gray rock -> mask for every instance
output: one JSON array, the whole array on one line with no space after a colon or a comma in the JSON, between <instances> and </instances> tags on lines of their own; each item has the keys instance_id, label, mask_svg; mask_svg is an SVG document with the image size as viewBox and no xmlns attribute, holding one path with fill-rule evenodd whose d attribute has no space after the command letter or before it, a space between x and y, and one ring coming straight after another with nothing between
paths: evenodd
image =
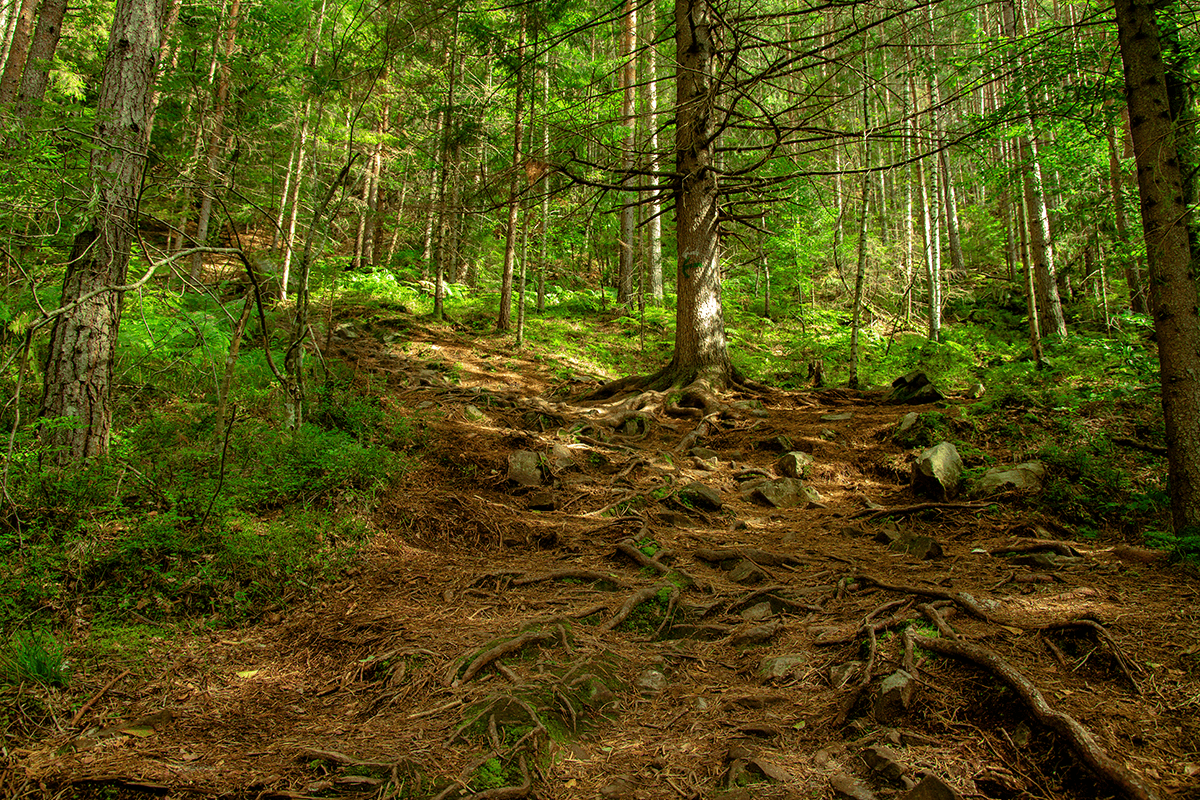
<instances>
[{"instance_id":1,"label":"gray rock","mask_svg":"<svg viewBox=\"0 0 1200 800\"><path fill-rule=\"evenodd\" d=\"M714 459L719 459L719 455L717 452L705 447L693 447L688 451L690 456L691 455L706 461Z\"/></svg>"},{"instance_id":2,"label":"gray rock","mask_svg":"<svg viewBox=\"0 0 1200 800\"><path fill-rule=\"evenodd\" d=\"M923 372L915 371L896 379L892 384L893 389L886 398L886 402L900 404L920 404L936 402L945 398L944 394L934 386Z\"/></svg>"},{"instance_id":3,"label":"gray rock","mask_svg":"<svg viewBox=\"0 0 1200 800\"><path fill-rule=\"evenodd\" d=\"M529 495L527 507L531 510L542 511L554 511L557 507L557 500L553 492L547 489L537 489Z\"/></svg>"},{"instance_id":4,"label":"gray rock","mask_svg":"<svg viewBox=\"0 0 1200 800\"><path fill-rule=\"evenodd\" d=\"M750 493L752 498L778 508L787 508L799 505L803 503L822 503L823 499L818 492L795 478L782 478L763 482L754 486Z\"/></svg>"},{"instance_id":5,"label":"gray rock","mask_svg":"<svg viewBox=\"0 0 1200 800\"><path fill-rule=\"evenodd\" d=\"M982 398L985 393L985 385L981 382L975 382L969 389L965 395L970 399L977 399Z\"/></svg>"},{"instance_id":6,"label":"gray rock","mask_svg":"<svg viewBox=\"0 0 1200 800\"><path fill-rule=\"evenodd\" d=\"M831 666L829 670L830 682L834 689L840 689L847 685L851 680L855 678L863 666L862 662L855 660Z\"/></svg>"},{"instance_id":7,"label":"gray rock","mask_svg":"<svg viewBox=\"0 0 1200 800\"><path fill-rule=\"evenodd\" d=\"M471 404L467 404L464 408L464 415L469 421L478 422L486 420L486 415L477 407Z\"/></svg>"},{"instance_id":8,"label":"gray rock","mask_svg":"<svg viewBox=\"0 0 1200 800\"><path fill-rule=\"evenodd\" d=\"M427 410L436 406L436 403L430 400L425 400L416 404L415 408L419 410Z\"/></svg>"},{"instance_id":9,"label":"gray rock","mask_svg":"<svg viewBox=\"0 0 1200 800\"><path fill-rule=\"evenodd\" d=\"M553 474L557 474L573 467L576 465L571 449L562 443L553 443L548 459L550 469Z\"/></svg>"},{"instance_id":10,"label":"gray rock","mask_svg":"<svg viewBox=\"0 0 1200 800\"><path fill-rule=\"evenodd\" d=\"M903 800L961 800L961 795L941 779L933 775L926 775L921 781L903 796Z\"/></svg>"},{"instance_id":11,"label":"gray rock","mask_svg":"<svg viewBox=\"0 0 1200 800\"><path fill-rule=\"evenodd\" d=\"M839 413L834 413L822 415L820 418L821 421L830 422L846 421L852 419L855 414L852 412L843 412Z\"/></svg>"},{"instance_id":12,"label":"gray rock","mask_svg":"<svg viewBox=\"0 0 1200 800\"><path fill-rule=\"evenodd\" d=\"M910 533L900 533L889 545L890 549L897 552L905 552L920 560L939 558L943 557L944 553L940 544L929 536L919 535L914 535Z\"/></svg>"},{"instance_id":13,"label":"gray rock","mask_svg":"<svg viewBox=\"0 0 1200 800\"><path fill-rule=\"evenodd\" d=\"M1013 490L1036 492L1041 490L1046 473L1045 466L1039 462L1034 461L1020 464L1013 467L999 467L988 470L973 489L972 494L976 496L983 496L997 492Z\"/></svg>"},{"instance_id":14,"label":"gray rock","mask_svg":"<svg viewBox=\"0 0 1200 800\"><path fill-rule=\"evenodd\" d=\"M668 682L666 676L660 671L653 668L649 668L640 673L635 681L635 686L639 692L645 695L650 695L659 694L666 689Z\"/></svg>"},{"instance_id":15,"label":"gray rock","mask_svg":"<svg viewBox=\"0 0 1200 800\"><path fill-rule=\"evenodd\" d=\"M638 783L633 775L624 775L613 778L599 788L599 795L606 800L636 800Z\"/></svg>"},{"instance_id":16,"label":"gray rock","mask_svg":"<svg viewBox=\"0 0 1200 800\"><path fill-rule=\"evenodd\" d=\"M723 505L719 493L707 485L697 482L693 482L681 488L678 493L678 497L695 508L710 511L716 511L721 509Z\"/></svg>"},{"instance_id":17,"label":"gray rock","mask_svg":"<svg viewBox=\"0 0 1200 800\"><path fill-rule=\"evenodd\" d=\"M947 441L922 451L914 467L912 477L912 488L916 494L931 497L936 500L943 501L954 498L959 493L963 469L963 463L954 445Z\"/></svg>"},{"instance_id":18,"label":"gray rock","mask_svg":"<svg viewBox=\"0 0 1200 800\"><path fill-rule=\"evenodd\" d=\"M807 657L801 654L788 654L780 656L763 658L760 662L759 667L760 674L769 679L781 679L794 674L807 666L808 661Z\"/></svg>"},{"instance_id":19,"label":"gray rock","mask_svg":"<svg viewBox=\"0 0 1200 800\"><path fill-rule=\"evenodd\" d=\"M770 618L775 614L770 602L764 601L746 608L742 611L740 616L747 621L761 621Z\"/></svg>"},{"instance_id":20,"label":"gray rock","mask_svg":"<svg viewBox=\"0 0 1200 800\"><path fill-rule=\"evenodd\" d=\"M919 412L907 412L901 419L897 428L897 433L904 433L910 430L916 423L920 417Z\"/></svg>"},{"instance_id":21,"label":"gray rock","mask_svg":"<svg viewBox=\"0 0 1200 800\"><path fill-rule=\"evenodd\" d=\"M742 559L730 570L728 578L733 581L741 585L754 585L760 583L768 577L765 572L754 563L748 559Z\"/></svg>"},{"instance_id":22,"label":"gray rock","mask_svg":"<svg viewBox=\"0 0 1200 800\"><path fill-rule=\"evenodd\" d=\"M877 744L867 748L863 753L863 759L874 772L889 781L898 781L906 770L900 759L900 755L889 746Z\"/></svg>"},{"instance_id":23,"label":"gray rock","mask_svg":"<svg viewBox=\"0 0 1200 800\"><path fill-rule=\"evenodd\" d=\"M876 796L867 786L857 779L850 776L843 772L838 772L830 776L830 785L836 797L848 800L875 800Z\"/></svg>"},{"instance_id":24,"label":"gray rock","mask_svg":"<svg viewBox=\"0 0 1200 800\"><path fill-rule=\"evenodd\" d=\"M813 456L799 451L790 451L781 457L776 463L776 469L787 477L799 479L806 476L814 462Z\"/></svg>"},{"instance_id":25,"label":"gray rock","mask_svg":"<svg viewBox=\"0 0 1200 800\"><path fill-rule=\"evenodd\" d=\"M521 486L538 486L542 484L543 480L540 455L530 451L515 451L508 456L508 479Z\"/></svg>"},{"instance_id":26,"label":"gray rock","mask_svg":"<svg viewBox=\"0 0 1200 800\"><path fill-rule=\"evenodd\" d=\"M882 725L891 725L906 713L910 707L915 689L915 681L910 673L904 670L898 670L883 680L875 697L874 710L874 715L877 722Z\"/></svg>"}]
</instances>

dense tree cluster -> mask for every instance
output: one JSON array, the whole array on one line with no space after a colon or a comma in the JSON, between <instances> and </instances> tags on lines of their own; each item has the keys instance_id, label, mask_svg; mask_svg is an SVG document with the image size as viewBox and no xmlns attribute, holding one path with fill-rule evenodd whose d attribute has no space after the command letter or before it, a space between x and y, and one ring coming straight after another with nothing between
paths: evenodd
<instances>
[{"instance_id":1,"label":"dense tree cluster","mask_svg":"<svg viewBox=\"0 0 1200 800\"><path fill-rule=\"evenodd\" d=\"M719 385L740 379L728 360L720 291L729 280L762 284L764 314L772 314L772 292L851 310L856 364L858 333L880 318L940 338L945 309L983 295L1016 304L1028 318L1032 354L1040 361L1042 339L1066 335L1074 319L1107 326L1125 313L1150 313L1158 326L1175 489L1200 497L1200 433L1177 421L1196 422L1198 335L1195 275L1197 12L1187 1L1098 3L960 2L743 3L736 0L634 1L599 7L540 0L513 5L249 0L88 0L77 9L57 0L10 0L0 11L5 180L0 185L0 252L5 278L0 304L8 338L26 348L7 362L11 370L43 379L46 440L61 464L104 452L114 344L132 257L136 272L188 297L231 275L245 276L236 338L270 305L295 309L269 367L285 391L290 425L303 420L310 288L353 270L429 284L440 317L448 284L501 293L496 328L521 335L526 307L541 310L555 288L612 287L618 304L676 303L675 359L649 386ZM1177 499L1176 527L1200 523L1200 501Z\"/></svg>"}]
</instances>

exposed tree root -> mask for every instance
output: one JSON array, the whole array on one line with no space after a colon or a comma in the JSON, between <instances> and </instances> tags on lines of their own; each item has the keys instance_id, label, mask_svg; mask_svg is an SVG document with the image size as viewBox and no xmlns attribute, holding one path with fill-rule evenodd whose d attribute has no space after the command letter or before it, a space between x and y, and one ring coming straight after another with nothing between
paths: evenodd
<instances>
[{"instance_id":1,"label":"exposed tree root","mask_svg":"<svg viewBox=\"0 0 1200 800\"><path fill-rule=\"evenodd\" d=\"M591 570L567 568L537 575L527 575L516 578L512 581L512 585L520 586L543 582L565 580L575 580L593 582L605 582L614 584L621 587L628 587L628 583L619 577Z\"/></svg>"},{"instance_id":2,"label":"exposed tree root","mask_svg":"<svg viewBox=\"0 0 1200 800\"><path fill-rule=\"evenodd\" d=\"M554 639L554 633L547 631L529 631L519 636L496 645L478 656L468 665L462 676L452 681L451 686L456 687L470 680L483 669L496 660L521 649L530 644L545 642Z\"/></svg>"},{"instance_id":3,"label":"exposed tree root","mask_svg":"<svg viewBox=\"0 0 1200 800\"><path fill-rule=\"evenodd\" d=\"M1109 647L1117 663L1136 694L1141 694L1141 689L1134 677L1133 670L1138 669L1137 665L1126 656L1107 629L1097 622L1089 619L1078 619L1065 622L1051 624L1041 629L1042 638L1053 646L1045 636L1046 632L1057 630L1066 630L1080 628L1091 631L1103 642Z\"/></svg>"},{"instance_id":4,"label":"exposed tree root","mask_svg":"<svg viewBox=\"0 0 1200 800\"><path fill-rule=\"evenodd\" d=\"M616 545L616 550L620 553L628 557L640 566L654 570L660 574L666 575L672 570L663 564L655 558L650 557L637 547L635 542L631 539L626 539Z\"/></svg>"},{"instance_id":5,"label":"exposed tree root","mask_svg":"<svg viewBox=\"0 0 1200 800\"><path fill-rule=\"evenodd\" d=\"M669 589L677 593L678 587L668 581L662 581L653 585L641 588L628 598L622 606L607 623L601 626L600 630L605 631L613 630L628 618L636 607L642 603L653 599L661 589Z\"/></svg>"},{"instance_id":6,"label":"exposed tree root","mask_svg":"<svg viewBox=\"0 0 1200 800\"><path fill-rule=\"evenodd\" d=\"M972 596L964 592L951 592L931 588L890 584L868 575L863 574L855 577L855 581L873 585L885 590L948 600L960 605L963 609L976 618L992 622L996 621Z\"/></svg>"},{"instance_id":7,"label":"exposed tree root","mask_svg":"<svg viewBox=\"0 0 1200 800\"><path fill-rule=\"evenodd\" d=\"M990 549L989 554L994 556L1009 553L1024 553L1049 551L1065 557L1077 558L1082 557L1081 553L1069 544L1065 542L1022 538L1018 538L1008 544Z\"/></svg>"},{"instance_id":8,"label":"exposed tree root","mask_svg":"<svg viewBox=\"0 0 1200 800\"><path fill-rule=\"evenodd\" d=\"M870 509L864 509L851 515L852 519L861 518L868 521L882 516L905 515L927 510L942 509L957 509L980 510L995 505L995 502L928 502L890 508Z\"/></svg>"},{"instance_id":9,"label":"exposed tree root","mask_svg":"<svg viewBox=\"0 0 1200 800\"><path fill-rule=\"evenodd\" d=\"M528 796L532 785L532 779L524 754L519 757L519 767L522 773L523 781L521 785L496 788L485 790L471 795L465 800L511 800Z\"/></svg>"},{"instance_id":10,"label":"exposed tree root","mask_svg":"<svg viewBox=\"0 0 1200 800\"><path fill-rule=\"evenodd\" d=\"M694 555L704 561L711 563L747 559L761 566L769 566L798 565L806 562L790 554L767 551L755 548L702 548L694 551ZM784 587L773 587L778 590Z\"/></svg>"},{"instance_id":11,"label":"exposed tree root","mask_svg":"<svg viewBox=\"0 0 1200 800\"><path fill-rule=\"evenodd\" d=\"M1013 689L1028 706L1037 720L1066 738L1085 763L1100 777L1120 789L1124 796L1133 800L1159 800L1159 793L1126 767L1109 756L1089 730L1072 717L1051 707L1037 687L1015 668L989 649L958 640L925 637L913 634L910 628L904 636L917 646L946 655L968 660L986 669Z\"/></svg>"}]
</instances>

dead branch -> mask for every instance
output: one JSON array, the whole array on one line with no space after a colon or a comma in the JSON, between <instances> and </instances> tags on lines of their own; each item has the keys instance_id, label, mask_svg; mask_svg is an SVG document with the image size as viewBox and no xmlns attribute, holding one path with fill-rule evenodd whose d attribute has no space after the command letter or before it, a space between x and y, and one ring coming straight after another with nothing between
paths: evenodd
<instances>
[{"instance_id":1,"label":"dead branch","mask_svg":"<svg viewBox=\"0 0 1200 800\"><path fill-rule=\"evenodd\" d=\"M913 635L911 639L916 645L935 652L971 661L986 669L1013 689L1025 702L1037 720L1066 738L1085 763L1098 775L1120 789L1123 794L1132 800L1159 800L1159 793L1122 764L1112 759L1097 741L1091 732L1071 716L1051 707L1037 687L1015 668L989 649L960 640L950 640Z\"/></svg>"},{"instance_id":2,"label":"dead branch","mask_svg":"<svg viewBox=\"0 0 1200 800\"><path fill-rule=\"evenodd\" d=\"M118 682L131 672L127 669L108 682L98 691L78 710L69 723L69 727L75 727L83 717L102 696Z\"/></svg>"},{"instance_id":3,"label":"dead branch","mask_svg":"<svg viewBox=\"0 0 1200 800\"><path fill-rule=\"evenodd\" d=\"M870 520L881 516L906 515L927 510L940 509L958 509L981 510L996 504L992 502L927 502L911 505L877 509L864 509L851 515L852 519L859 518Z\"/></svg>"},{"instance_id":4,"label":"dead branch","mask_svg":"<svg viewBox=\"0 0 1200 800\"><path fill-rule=\"evenodd\" d=\"M496 660L521 649L530 644L545 642L553 639L553 633L546 631L529 631L519 636L496 645L475 658L466 669L461 677L452 681L451 686L456 687L470 680L483 669Z\"/></svg>"}]
</instances>

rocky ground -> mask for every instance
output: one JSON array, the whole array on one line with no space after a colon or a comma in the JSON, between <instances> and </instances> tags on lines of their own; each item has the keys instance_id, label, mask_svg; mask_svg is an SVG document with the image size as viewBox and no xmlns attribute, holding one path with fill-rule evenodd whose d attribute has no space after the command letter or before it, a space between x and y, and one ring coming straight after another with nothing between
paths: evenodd
<instances>
[{"instance_id":1,"label":"rocky ground","mask_svg":"<svg viewBox=\"0 0 1200 800\"><path fill-rule=\"evenodd\" d=\"M612 421L623 400L586 404L587 378L556 380L546 363L486 351L447 332L410 329L396 343L359 352L360 370L389 380L397 413L414 414L427 433L424 466L390 490L374 520L379 533L359 567L308 605L269 614L258 625L158 643L151 679L96 674L75 691L94 700L76 720L7 758L0 783L3 797L126 796L540 798L997 798L1200 797L1200 644L1195 573L1138 548L1078 539L1012 489L983 500L918 497L911 488L914 451L895 443L896 426L908 411L941 413L953 425L967 399L915 406L888 404L883 394L833 390L726 397L730 414L706 420L658 414ZM364 347L344 329L342 348Z\"/></svg>"}]
</instances>

